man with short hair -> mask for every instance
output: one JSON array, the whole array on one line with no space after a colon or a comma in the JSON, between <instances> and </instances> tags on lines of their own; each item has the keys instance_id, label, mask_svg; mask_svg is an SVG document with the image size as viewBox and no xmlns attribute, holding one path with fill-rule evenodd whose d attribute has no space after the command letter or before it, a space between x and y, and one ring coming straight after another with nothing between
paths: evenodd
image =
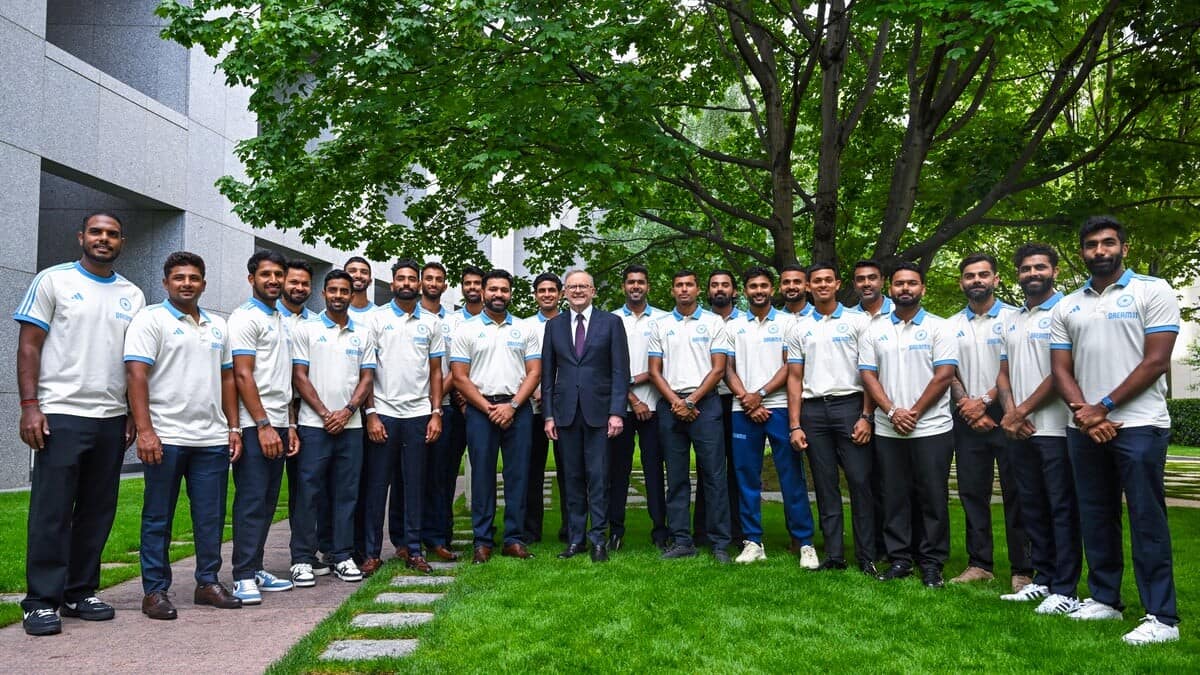
<instances>
[{"instance_id":1,"label":"man with short hair","mask_svg":"<svg viewBox=\"0 0 1200 675\"><path fill-rule=\"evenodd\" d=\"M31 636L61 633L60 606L64 615L95 621L113 619L114 609L95 596L100 580L100 556L114 519L124 450L132 440L133 425L126 417L126 383L121 357L126 330L134 315L146 304L141 289L112 270L125 242L122 222L112 213L97 212L85 216L76 235L83 254L78 261L48 267L37 275L12 317L20 324L17 352L17 385L20 396L19 438L33 451L26 557L26 597L21 601L24 631Z\"/></svg>"},{"instance_id":2,"label":"man with short hair","mask_svg":"<svg viewBox=\"0 0 1200 675\"><path fill-rule=\"evenodd\" d=\"M544 520L543 489L547 457L550 453L551 441L545 430L545 419L542 412L542 387L535 389L531 402L532 412L532 430L530 472L527 482L524 531L531 543L541 541ZM563 299L563 282L556 274L546 272L537 276L533 282L534 296L539 309L534 315L523 320L530 322L540 344L543 339L546 323L560 313L559 306ZM557 534L561 542L565 541L568 521L561 453L558 444L554 442L553 449L559 493L560 526Z\"/></svg>"},{"instance_id":3,"label":"man with short hair","mask_svg":"<svg viewBox=\"0 0 1200 675\"><path fill-rule=\"evenodd\" d=\"M623 322L629 352L631 377L626 415L621 433L612 441L609 467L608 520L610 531L607 547L610 552L621 549L625 532L626 509L635 445L639 449L646 490L646 504L652 527L651 540L658 549L665 550L669 535L666 519L665 466L658 431L658 420L655 411L659 395L650 379L648 369L648 344L651 328L649 323L662 315L663 311L648 304L649 281L647 268L633 263L622 271L622 287L626 300L624 305L614 312Z\"/></svg>"},{"instance_id":4,"label":"man with short hair","mask_svg":"<svg viewBox=\"0 0 1200 675\"><path fill-rule=\"evenodd\" d=\"M263 568L264 547L278 499L286 455L294 455L300 451L299 436L291 431L293 424L290 349L283 320L275 305L282 292L286 262L279 253L264 250L254 253L247 262L248 278L252 291L251 299L233 311L228 321L234 373L239 399L239 421L242 428L243 450L241 458L233 464L235 495L233 503L233 542L232 565L235 584L233 594L246 605L262 604L261 591L274 592L292 590L293 582L277 577Z\"/></svg>"},{"instance_id":5,"label":"man with short hair","mask_svg":"<svg viewBox=\"0 0 1200 675\"><path fill-rule=\"evenodd\" d=\"M952 451L952 423L948 389L958 363L957 344L944 319L928 313L919 305L925 289L924 272L908 261L899 263L891 278L890 290L895 309L886 320L872 322L859 343L859 368L864 388L876 403L876 460L882 475L885 509L885 544L891 566L877 578L884 581L910 576L914 563L919 566L925 586L938 589L944 585L942 570L949 554L948 482ZM913 508L920 510L921 527L914 527Z\"/></svg>"},{"instance_id":6,"label":"man with short hair","mask_svg":"<svg viewBox=\"0 0 1200 675\"><path fill-rule=\"evenodd\" d=\"M297 587L315 586L314 568L322 515L329 517L331 543L326 551L336 577L347 582L358 582L364 577L352 558L356 500L363 463L362 419L358 411L372 392L376 353L370 327L349 317L348 309L352 294L352 278L344 271L332 270L323 279L323 295L327 309L315 319L299 325L292 336L293 387L300 398L297 432L305 451L298 456L298 484L289 487L299 492L291 536L291 578ZM315 504L325 498L329 511L323 513Z\"/></svg>"},{"instance_id":7,"label":"man with short hair","mask_svg":"<svg viewBox=\"0 0 1200 675\"><path fill-rule=\"evenodd\" d=\"M766 559L761 513L764 442L769 441L783 496L786 519L791 539L800 543L800 565L806 569L817 569L819 562L812 540L814 528L801 456L789 446L787 428L787 348L785 337L794 319L772 307L774 275L767 267L750 267L743 276L743 290L750 304L744 318L726 323L733 349L727 364L725 378L733 395L733 457L739 491L740 522L745 538L737 563L750 563Z\"/></svg>"},{"instance_id":8,"label":"man with short hair","mask_svg":"<svg viewBox=\"0 0 1200 675\"><path fill-rule=\"evenodd\" d=\"M360 256L351 256L342 268L353 278L353 297L349 309L352 316L372 312L378 307L372 299L374 295L373 288L372 268L368 260Z\"/></svg>"},{"instance_id":9,"label":"man with short hair","mask_svg":"<svg viewBox=\"0 0 1200 675\"><path fill-rule=\"evenodd\" d=\"M1057 303L1051 313L1051 360L1055 386L1073 412L1066 434L1075 480L1091 597L1068 617L1085 621L1122 618L1121 582L1123 574L1121 499L1123 493L1128 511L1133 565L1141 602L1147 613L1138 626L1124 636L1125 643L1138 645L1179 640L1171 542L1164 491L1165 458L1170 436L1170 418L1165 401L1172 349L1179 331L1180 313L1175 293L1163 279L1135 274L1122 265L1129 248L1124 227L1110 216L1090 217L1080 229L1081 257L1092 276L1086 284Z\"/></svg>"},{"instance_id":10,"label":"man with short hair","mask_svg":"<svg viewBox=\"0 0 1200 675\"><path fill-rule=\"evenodd\" d=\"M470 456L474 547L473 564L488 563L495 544L496 477L498 453L502 452L505 502L503 555L523 559L531 558L523 532L525 483L528 473L532 414L528 402L539 383L541 368L539 342L530 325L515 319L507 310L511 301L512 275L504 269L493 269L483 276L483 313L458 325L453 337L451 355L454 385L466 401L466 437Z\"/></svg>"},{"instance_id":11,"label":"man with short hair","mask_svg":"<svg viewBox=\"0 0 1200 675\"><path fill-rule=\"evenodd\" d=\"M864 397L858 369L858 342L871 321L865 314L844 308L836 298L842 282L833 264L817 262L808 267L808 282L815 302L809 314L797 322L787 339L789 424L792 447L807 453L812 472L826 556L819 570L845 569L843 504L838 469L842 469L848 487L856 558L860 571L871 576L879 575L874 562L879 556L875 536L875 512L871 478L874 461L871 443L874 406L869 397Z\"/></svg>"},{"instance_id":12,"label":"man with short hair","mask_svg":"<svg viewBox=\"0 0 1200 675\"><path fill-rule=\"evenodd\" d=\"M813 310L808 302L809 270L798 264L792 263L783 266L780 271L780 292L784 301L784 311L793 318L793 324L796 320L810 315Z\"/></svg>"},{"instance_id":13,"label":"man with short hair","mask_svg":"<svg viewBox=\"0 0 1200 675\"><path fill-rule=\"evenodd\" d=\"M1014 472L1009 453L1009 444L999 424L1003 414L996 390L1005 328L1018 310L994 297L998 278L995 258L985 253L974 253L961 260L959 284L968 301L966 308L947 319L958 342L959 361L958 372L950 387L951 399L957 413L954 426L955 458L959 497L964 511L968 565L951 583L964 583L993 580L993 544L991 503L996 468L998 470L1005 515L1004 521L1013 592L1018 592L1031 581L1032 567L1028 540L1021 522Z\"/></svg>"},{"instance_id":14,"label":"man with short hair","mask_svg":"<svg viewBox=\"0 0 1200 675\"><path fill-rule=\"evenodd\" d=\"M392 269L393 301L370 316L372 341L378 351L375 389L366 410L369 443L363 470L367 501L365 508L366 543L364 573L372 574L381 566L382 530L389 485L392 505L403 505L399 516L404 528L404 538L397 545L408 568L427 574L433 570L422 554L421 533L424 486L430 451L442 431L442 391L441 360L445 354L441 320L433 313L422 310L418 301L420 290L420 266L416 261L404 259L396 262Z\"/></svg>"},{"instance_id":15,"label":"man with short hair","mask_svg":"<svg viewBox=\"0 0 1200 675\"><path fill-rule=\"evenodd\" d=\"M1045 598L1035 611L1040 614L1067 614L1080 608L1076 589L1081 575L1082 557L1078 508L1074 490L1073 470L1065 438L1070 411L1055 391L1050 362L1051 312L1064 295L1053 287L1058 271L1058 252L1045 244L1028 243L1019 248L1014 257L1018 281L1025 298L1024 306L1008 321L997 383L998 398L1005 412L1000 424L1010 441L1010 461L1014 471L1023 525L1031 544L1031 560L1037 575L1020 591L1000 596L1003 601L1026 601Z\"/></svg>"},{"instance_id":16,"label":"man with short hair","mask_svg":"<svg viewBox=\"0 0 1200 675\"><path fill-rule=\"evenodd\" d=\"M290 333L299 323L310 319L311 315L306 306L312 291L313 269L311 264L301 259L287 260L283 289L276 305L281 314Z\"/></svg>"},{"instance_id":17,"label":"man with short hair","mask_svg":"<svg viewBox=\"0 0 1200 675\"><path fill-rule=\"evenodd\" d=\"M168 596L172 578L170 562L171 535L181 479L186 477L196 556L194 604L228 609L241 608L242 602L220 583L221 549L230 461L239 459L242 450L232 357L226 323L220 316L212 317L197 304L205 288L205 263L199 256L185 251L169 254L163 268L167 300L136 314L126 334L124 352L130 411L137 428L137 453L144 466L144 486L139 549L143 590L142 612L151 619L174 620L178 613Z\"/></svg>"},{"instance_id":18,"label":"man with short hair","mask_svg":"<svg viewBox=\"0 0 1200 675\"><path fill-rule=\"evenodd\" d=\"M881 264L873 259L863 259L856 262L852 269L852 284L861 301L853 309L866 315L872 323L886 321L894 309L894 303L883 292L884 279ZM885 509L883 499L882 474L877 461L872 468L872 488L875 512L875 537L877 554L886 553L884 534ZM869 447L875 456L877 436L873 436ZM872 397L868 394L864 397L868 400Z\"/></svg>"},{"instance_id":19,"label":"man with short hair","mask_svg":"<svg viewBox=\"0 0 1200 675\"><path fill-rule=\"evenodd\" d=\"M667 519L673 544L661 555L665 559L693 557L698 553L690 529L689 507L691 496L689 445L695 451L699 485L697 490L705 493L708 506L705 524L715 560L723 565L731 562L727 547L730 543L728 486L721 420L720 400L714 391L726 368L726 359L732 349L721 317L700 307L698 302L699 288L695 272L685 269L675 273L672 285L675 309L652 322L648 348L648 367L651 381L661 395L657 410L660 438L666 462L667 480Z\"/></svg>"}]
</instances>

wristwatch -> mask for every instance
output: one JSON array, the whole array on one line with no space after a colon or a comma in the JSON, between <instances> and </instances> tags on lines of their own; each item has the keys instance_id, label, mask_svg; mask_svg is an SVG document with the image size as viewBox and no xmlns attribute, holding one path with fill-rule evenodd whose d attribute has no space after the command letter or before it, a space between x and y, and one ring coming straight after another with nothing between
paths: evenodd
<instances>
[{"instance_id":1,"label":"wristwatch","mask_svg":"<svg viewBox=\"0 0 1200 675\"><path fill-rule=\"evenodd\" d=\"M755 393L761 398L766 398L767 394L766 390L761 388Z\"/></svg>"},{"instance_id":2,"label":"wristwatch","mask_svg":"<svg viewBox=\"0 0 1200 675\"><path fill-rule=\"evenodd\" d=\"M991 397L984 393L980 398L981 402L986 406L990 406L993 400Z\"/></svg>"},{"instance_id":3,"label":"wristwatch","mask_svg":"<svg viewBox=\"0 0 1200 675\"><path fill-rule=\"evenodd\" d=\"M353 415L354 414L358 411L358 407L352 404L348 404L343 407L346 409Z\"/></svg>"},{"instance_id":4,"label":"wristwatch","mask_svg":"<svg viewBox=\"0 0 1200 675\"><path fill-rule=\"evenodd\" d=\"M514 410L519 409L519 408L521 404L517 402L518 401L514 398L514 399L510 400L510 405Z\"/></svg>"},{"instance_id":5,"label":"wristwatch","mask_svg":"<svg viewBox=\"0 0 1200 675\"><path fill-rule=\"evenodd\" d=\"M239 428L230 427L232 428L228 428L227 432L231 434L236 434L241 435L243 431Z\"/></svg>"},{"instance_id":6,"label":"wristwatch","mask_svg":"<svg viewBox=\"0 0 1200 675\"><path fill-rule=\"evenodd\" d=\"M696 406L695 402L689 399L685 398L684 401L685 407L689 410L694 410Z\"/></svg>"},{"instance_id":7,"label":"wristwatch","mask_svg":"<svg viewBox=\"0 0 1200 675\"><path fill-rule=\"evenodd\" d=\"M255 424L258 429L262 429L270 426L270 421L267 417L259 420L255 420Z\"/></svg>"},{"instance_id":8,"label":"wristwatch","mask_svg":"<svg viewBox=\"0 0 1200 675\"><path fill-rule=\"evenodd\" d=\"M872 414L871 414L864 413L860 414L859 419L868 421L869 422L873 421L874 417Z\"/></svg>"},{"instance_id":9,"label":"wristwatch","mask_svg":"<svg viewBox=\"0 0 1200 675\"><path fill-rule=\"evenodd\" d=\"M1115 402L1112 400L1110 396L1106 396L1102 398L1100 403L1109 411L1114 410L1116 406Z\"/></svg>"}]
</instances>

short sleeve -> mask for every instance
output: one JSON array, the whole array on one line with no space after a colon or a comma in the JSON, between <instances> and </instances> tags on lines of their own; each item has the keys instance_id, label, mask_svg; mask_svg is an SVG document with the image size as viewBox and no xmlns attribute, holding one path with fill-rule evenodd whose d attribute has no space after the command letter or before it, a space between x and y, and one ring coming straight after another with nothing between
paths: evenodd
<instances>
[{"instance_id":1,"label":"short sleeve","mask_svg":"<svg viewBox=\"0 0 1200 675\"><path fill-rule=\"evenodd\" d=\"M297 365L310 366L309 333L309 322L301 322L297 324L292 332L291 341L291 359L293 365Z\"/></svg>"},{"instance_id":2,"label":"short sleeve","mask_svg":"<svg viewBox=\"0 0 1200 675\"><path fill-rule=\"evenodd\" d=\"M1144 334L1148 335L1161 332L1169 332L1178 333L1180 329L1180 311L1174 292L1166 282L1161 279L1157 279L1149 285L1143 313Z\"/></svg>"},{"instance_id":3,"label":"short sleeve","mask_svg":"<svg viewBox=\"0 0 1200 675\"><path fill-rule=\"evenodd\" d=\"M429 347L429 358L438 358L445 357L447 349L445 334L442 320L438 319L433 322Z\"/></svg>"},{"instance_id":4,"label":"short sleeve","mask_svg":"<svg viewBox=\"0 0 1200 675\"><path fill-rule=\"evenodd\" d=\"M1051 350L1064 350L1069 351L1072 347L1072 341L1067 323L1067 316L1065 311L1066 301L1066 297L1055 305L1051 312L1051 342L1050 346Z\"/></svg>"},{"instance_id":5,"label":"short sleeve","mask_svg":"<svg viewBox=\"0 0 1200 675\"><path fill-rule=\"evenodd\" d=\"M161 335L157 322L152 319L151 312L143 310L134 316L125 334L124 361L128 362L132 361L144 363L153 366L156 362L160 347Z\"/></svg>"},{"instance_id":6,"label":"short sleeve","mask_svg":"<svg viewBox=\"0 0 1200 675\"><path fill-rule=\"evenodd\" d=\"M525 341L524 361L528 361L541 358L542 335L544 330L544 324L534 319L527 326Z\"/></svg>"},{"instance_id":7,"label":"short sleeve","mask_svg":"<svg viewBox=\"0 0 1200 675\"><path fill-rule=\"evenodd\" d=\"M374 330L367 330L364 342L360 351L360 369L376 369L377 363L376 334ZM293 360L295 360L295 355L296 351L294 347L293 352Z\"/></svg>"},{"instance_id":8,"label":"short sleeve","mask_svg":"<svg viewBox=\"0 0 1200 675\"><path fill-rule=\"evenodd\" d=\"M224 370L232 369L233 366L232 355L230 344L230 338L228 334L228 327L226 326L221 337L222 347L221 368Z\"/></svg>"},{"instance_id":9,"label":"short sleeve","mask_svg":"<svg viewBox=\"0 0 1200 675\"><path fill-rule=\"evenodd\" d=\"M48 332L54 316L56 305L52 274L44 273L35 278L13 316L16 321L35 325Z\"/></svg>"},{"instance_id":10,"label":"short sleeve","mask_svg":"<svg viewBox=\"0 0 1200 675\"><path fill-rule=\"evenodd\" d=\"M450 362L471 363L471 353L469 341L466 332L466 322L460 324L454 331L451 337L450 354Z\"/></svg>"},{"instance_id":11,"label":"short sleeve","mask_svg":"<svg viewBox=\"0 0 1200 675\"><path fill-rule=\"evenodd\" d=\"M232 356L257 356L259 328L251 318L247 311L235 311L229 318L230 345Z\"/></svg>"},{"instance_id":12,"label":"short sleeve","mask_svg":"<svg viewBox=\"0 0 1200 675\"><path fill-rule=\"evenodd\" d=\"M648 357L663 357L663 350L660 332L661 321L657 320L651 321L647 346Z\"/></svg>"},{"instance_id":13,"label":"short sleeve","mask_svg":"<svg viewBox=\"0 0 1200 675\"><path fill-rule=\"evenodd\" d=\"M710 346L710 353L718 353L730 356L734 355L734 345L732 336L732 332L723 321L715 330Z\"/></svg>"},{"instance_id":14,"label":"short sleeve","mask_svg":"<svg viewBox=\"0 0 1200 675\"><path fill-rule=\"evenodd\" d=\"M953 329L947 321L939 324L936 330L932 331L933 343L932 348L933 368L949 365L957 367L959 363L959 356L958 341L953 334Z\"/></svg>"},{"instance_id":15,"label":"short sleeve","mask_svg":"<svg viewBox=\"0 0 1200 675\"><path fill-rule=\"evenodd\" d=\"M784 347L786 351L787 359L787 363L792 364L804 364L804 355L803 342L799 324L798 322L793 322L787 332L785 338Z\"/></svg>"},{"instance_id":16,"label":"short sleeve","mask_svg":"<svg viewBox=\"0 0 1200 675\"><path fill-rule=\"evenodd\" d=\"M860 333L858 340L858 370L878 372L878 359L872 332L869 326Z\"/></svg>"}]
</instances>

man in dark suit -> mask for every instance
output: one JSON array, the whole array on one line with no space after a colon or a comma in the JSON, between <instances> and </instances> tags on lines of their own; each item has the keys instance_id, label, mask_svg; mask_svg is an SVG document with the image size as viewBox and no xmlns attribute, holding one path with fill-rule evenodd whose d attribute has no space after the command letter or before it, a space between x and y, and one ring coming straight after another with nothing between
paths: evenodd
<instances>
[{"instance_id":1,"label":"man in dark suit","mask_svg":"<svg viewBox=\"0 0 1200 675\"><path fill-rule=\"evenodd\" d=\"M593 562L606 562L608 441L622 432L629 382L629 357L626 336L621 320L609 312L595 311L592 306L595 290L592 278L587 272L577 270L567 273L565 280L566 295L570 309L547 322L542 347L542 399L546 435L560 445L563 465L558 469L565 472L565 494L568 517L568 546L558 557L569 558L585 551L585 531L591 543L590 555Z\"/></svg>"}]
</instances>

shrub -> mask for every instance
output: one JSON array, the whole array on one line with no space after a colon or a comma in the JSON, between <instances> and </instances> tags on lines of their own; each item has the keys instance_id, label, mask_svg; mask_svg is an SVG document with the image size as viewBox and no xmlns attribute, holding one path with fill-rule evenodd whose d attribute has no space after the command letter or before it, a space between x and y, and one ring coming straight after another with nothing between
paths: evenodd
<instances>
[{"instance_id":1,"label":"shrub","mask_svg":"<svg viewBox=\"0 0 1200 675\"><path fill-rule=\"evenodd\" d=\"M1167 399L1167 405L1171 420L1172 430L1171 443L1179 445L1194 446L1200 446L1200 399L1190 398L1192 399Z\"/></svg>"}]
</instances>

